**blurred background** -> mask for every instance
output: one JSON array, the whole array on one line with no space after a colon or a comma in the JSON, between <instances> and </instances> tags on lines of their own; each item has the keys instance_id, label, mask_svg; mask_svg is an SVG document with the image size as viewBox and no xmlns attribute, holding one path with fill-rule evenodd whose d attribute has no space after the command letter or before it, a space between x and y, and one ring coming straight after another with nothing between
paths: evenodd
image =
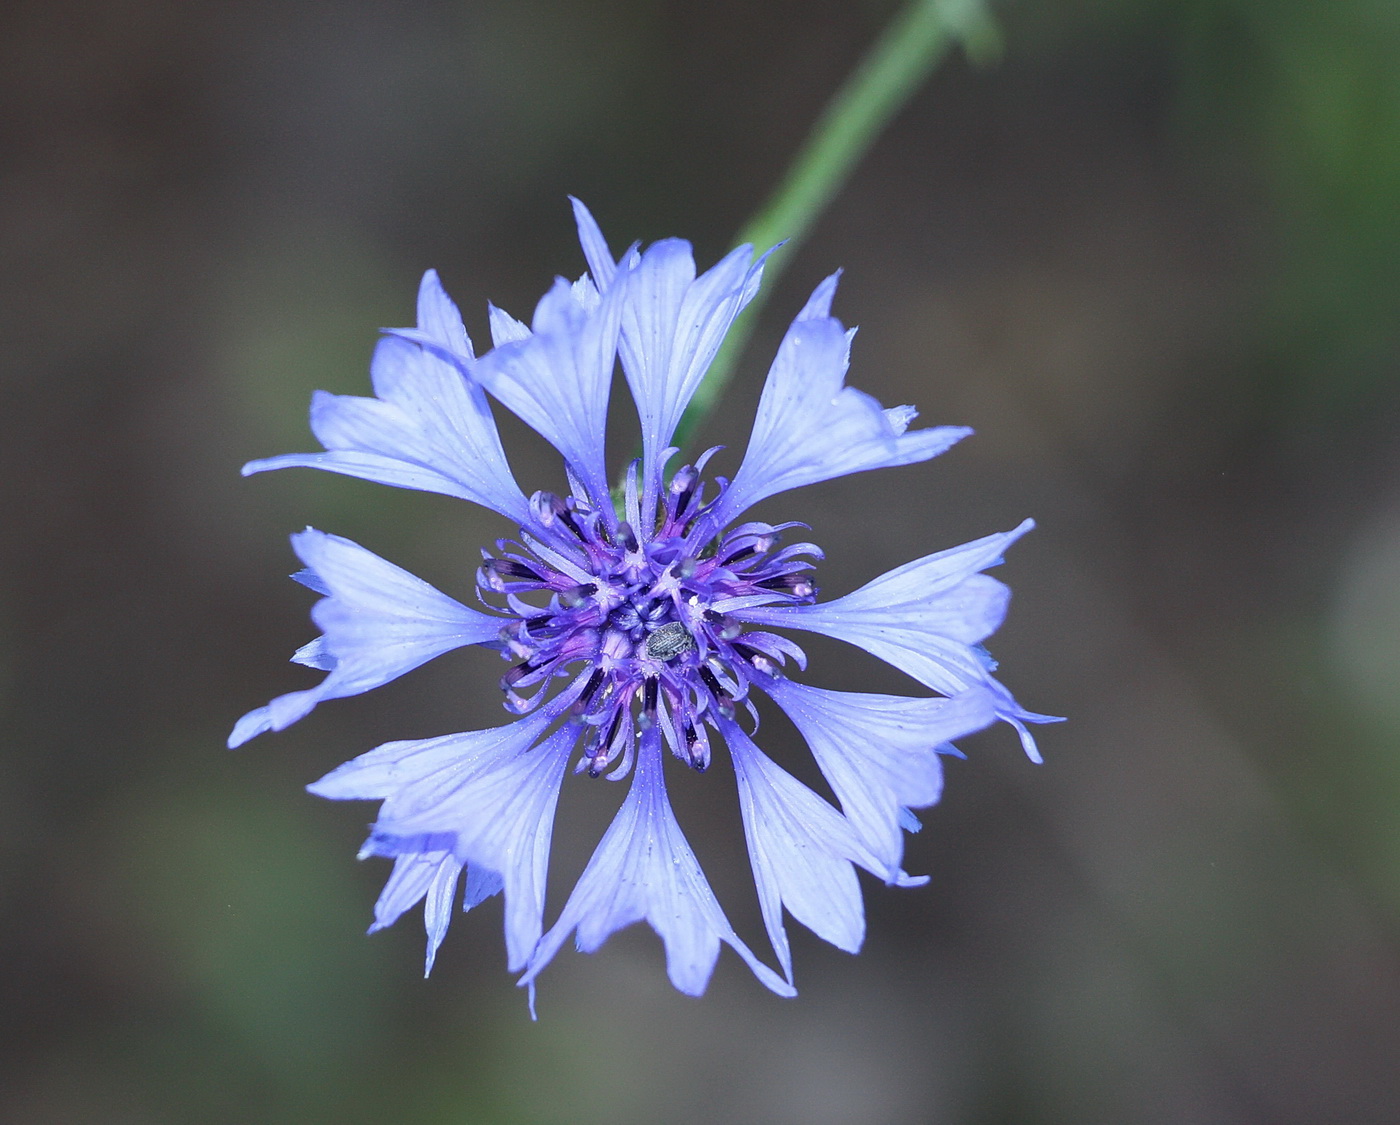
<instances>
[{"instance_id":1,"label":"blurred background","mask_svg":"<svg viewBox=\"0 0 1400 1125\"><path fill-rule=\"evenodd\" d=\"M794 931L800 998L778 1001L727 952L701 1001L671 991L655 936L634 927L590 958L566 950L543 977L536 1025L504 967L498 899L453 924L431 981L423 982L421 913L365 938L386 863L353 861L373 806L317 801L301 786L377 743L498 723L497 657L461 651L230 755L222 742L239 714L315 677L283 660L313 634L286 535L308 523L352 537L466 600L479 547L506 530L495 517L453 501L304 471L240 480L245 459L314 447L304 417L313 388L363 395L378 326L410 323L418 276L436 266L481 342L488 298L523 317L554 275L583 271L564 195L586 199L614 245L683 234L708 265L772 188L821 107L895 9L887 0L306 1L10 0L0 16L0 387L0 1120L13 1125L582 1122L1295 1123L1400 1121L1400 5L1381 0L1021 0L1000 5L1004 58L979 68L954 54L898 117L789 267L704 443L741 446L780 329L820 278L845 266L836 313L860 328L850 380L888 404L916 402L928 423L970 423L979 435L933 462L784 495L762 514L811 523L829 596L913 557L1037 517L1001 572L1017 596L993 649L1021 702L1071 719L1040 731L1046 765L1030 765L1005 727L969 739L907 860L932 885L899 891L866 882L870 935L855 959ZM763 949L730 777L672 771L681 818L736 926ZM551 918L622 790L571 778L556 839ZM901 674L836 644L811 643L813 683L911 691ZM560 487L559 469L537 438L500 419L525 489ZM790 763L801 749L777 722L765 744ZM635 421L621 395L613 408L620 457Z\"/></svg>"}]
</instances>

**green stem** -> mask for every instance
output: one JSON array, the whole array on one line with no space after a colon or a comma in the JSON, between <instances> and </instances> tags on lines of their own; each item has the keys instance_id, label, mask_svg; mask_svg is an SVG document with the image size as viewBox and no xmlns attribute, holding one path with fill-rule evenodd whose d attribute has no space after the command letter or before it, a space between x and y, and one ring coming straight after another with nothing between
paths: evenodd
<instances>
[{"instance_id":1,"label":"green stem","mask_svg":"<svg viewBox=\"0 0 1400 1125\"><path fill-rule=\"evenodd\" d=\"M912 0L879 37L826 108L780 186L734 241L764 249L786 238L765 266L765 285L733 326L679 425L673 443L680 446L711 411L728 382L767 296L790 257L805 239L813 223L837 193L888 122L929 75L954 41L961 41L970 56L978 61L994 56L999 48L999 36L982 0Z\"/></svg>"}]
</instances>

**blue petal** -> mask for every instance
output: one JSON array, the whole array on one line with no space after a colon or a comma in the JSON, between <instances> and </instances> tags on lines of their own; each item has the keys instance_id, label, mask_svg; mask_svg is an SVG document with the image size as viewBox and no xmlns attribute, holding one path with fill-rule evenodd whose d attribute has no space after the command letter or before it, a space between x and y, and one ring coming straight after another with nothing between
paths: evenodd
<instances>
[{"instance_id":1,"label":"blue petal","mask_svg":"<svg viewBox=\"0 0 1400 1125\"><path fill-rule=\"evenodd\" d=\"M1024 722L1059 721L1021 709L1006 688L992 678L980 642L999 625L1005 612L1008 594L1004 585L977 572L1000 562L1003 550L1035 525L1029 519L1010 532L997 534L919 559L880 576L854 592L830 602L798 606L762 606L731 611L742 622L797 628L827 635L862 648L902 670L934 690L952 696L979 684L995 694L997 715L1017 728L1029 757L1040 760Z\"/></svg>"},{"instance_id":2,"label":"blue petal","mask_svg":"<svg viewBox=\"0 0 1400 1125\"><path fill-rule=\"evenodd\" d=\"M394 679L446 651L495 639L500 630L501 620L467 608L426 583L350 541L309 528L291 537L295 551L332 593L313 606L312 618L325 634L316 658L334 667L318 687L283 695L243 716L228 739L231 749L268 730L281 730L308 714L320 701L359 694Z\"/></svg>"},{"instance_id":3,"label":"blue petal","mask_svg":"<svg viewBox=\"0 0 1400 1125\"><path fill-rule=\"evenodd\" d=\"M469 911L490 897L503 891L504 885L499 874L476 865L468 867L468 874L463 897L463 911Z\"/></svg>"},{"instance_id":4,"label":"blue petal","mask_svg":"<svg viewBox=\"0 0 1400 1125\"><path fill-rule=\"evenodd\" d=\"M337 663L336 659L326 646L326 640L324 636L320 636L298 649L290 659L294 662L304 666L326 671L330 671L334 669ZM329 591L324 592L329 596Z\"/></svg>"},{"instance_id":5,"label":"blue petal","mask_svg":"<svg viewBox=\"0 0 1400 1125\"><path fill-rule=\"evenodd\" d=\"M442 832L452 838L452 852L458 859L497 873L505 890L505 936L510 971L522 970L540 938L554 814L565 767L578 733L567 725L532 749L517 746L512 753L497 753L467 769L452 766L408 786L385 801L375 825L374 833L391 838L432 838Z\"/></svg>"},{"instance_id":6,"label":"blue petal","mask_svg":"<svg viewBox=\"0 0 1400 1125\"><path fill-rule=\"evenodd\" d=\"M330 799L384 799L365 854L448 853L460 864L469 864L466 907L504 888L507 953L512 971L520 970L540 937L553 818L563 771L578 732L567 725L537 746L536 741L564 710L572 697L566 695L525 719L501 727L428 739L389 742L330 772L307 790Z\"/></svg>"},{"instance_id":7,"label":"blue petal","mask_svg":"<svg viewBox=\"0 0 1400 1125\"><path fill-rule=\"evenodd\" d=\"M647 921L664 942L669 978L678 990L691 995L701 995L709 981L723 941L737 951L762 983L781 996L795 995L791 985L757 959L728 923L676 821L665 792L658 730L654 726L644 735L630 791L576 885L554 926L544 935L518 984L529 987L574 931L581 951L595 952L613 932L639 921Z\"/></svg>"},{"instance_id":8,"label":"blue petal","mask_svg":"<svg viewBox=\"0 0 1400 1125\"><path fill-rule=\"evenodd\" d=\"M574 213L580 242L591 274L600 290L609 287L616 273L616 264L597 222L584 204L575 197L569 196L570 202Z\"/></svg>"},{"instance_id":9,"label":"blue petal","mask_svg":"<svg viewBox=\"0 0 1400 1125\"><path fill-rule=\"evenodd\" d=\"M792 978L791 954L782 918L783 907L821 938L850 953L858 952L866 929L861 896L852 860L883 875L875 858L859 841L846 819L816 794L770 760L735 723L723 720L720 725L735 765L745 832L765 926L786 976Z\"/></svg>"},{"instance_id":10,"label":"blue petal","mask_svg":"<svg viewBox=\"0 0 1400 1125\"><path fill-rule=\"evenodd\" d=\"M908 809L931 806L940 799L942 787L941 747L950 740L984 728L996 720L996 699L984 688L974 688L953 697L925 699L827 690L798 684L782 677L763 680L762 686L799 728L857 835L879 860L886 882L904 882L902 870L903 840L901 829L909 823Z\"/></svg>"},{"instance_id":11,"label":"blue petal","mask_svg":"<svg viewBox=\"0 0 1400 1125\"><path fill-rule=\"evenodd\" d=\"M660 486L661 452L669 446L677 424L709 367L736 316L757 292L766 255L755 263L750 245L739 247L698 278L689 242L667 238L648 247L628 276L626 300L623 307L619 348L624 371L637 406L642 428L644 484L652 501L643 500L643 510L650 510Z\"/></svg>"},{"instance_id":12,"label":"blue petal","mask_svg":"<svg viewBox=\"0 0 1400 1125\"><path fill-rule=\"evenodd\" d=\"M400 487L441 493L466 499L500 512L518 524L527 521L530 507L509 469L484 393L453 364L434 351L398 334L380 340L370 366L377 399L317 392L312 401L311 427L327 452L285 455L251 462L243 468L244 475L288 467L313 467Z\"/></svg>"},{"instance_id":13,"label":"blue petal","mask_svg":"<svg viewBox=\"0 0 1400 1125\"><path fill-rule=\"evenodd\" d=\"M424 341L466 359L473 359L473 349L458 308L446 293L435 270L428 270L421 280L417 303L417 335Z\"/></svg>"},{"instance_id":14,"label":"blue petal","mask_svg":"<svg viewBox=\"0 0 1400 1125\"><path fill-rule=\"evenodd\" d=\"M529 339L531 332L529 326L513 317L493 304L488 304L489 323L494 347L499 347L506 344Z\"/></svg>"},{"instance_id":15,"label":"blue petal","mask_svg":"<svg viewBox=\"0 0 1400 1125\"><path fill-rule=\"evenodd\" d=\"M406 853L395 858L394 867L379 896L374 908L375 920L368 932L373 933L393 925L400 916L423 899L429 888L444 866L452 868L454 881L461 868L448 851Z\"/></svg>"},{"instance_id":16,"label":"blue petal","mask_svg":"<svg viewBox=\"0 0 1400 1125\"><path fill-rule=\"evenodd\" d=\"M836 279L834 275L821 284L785 334L765 384L747 451L731 485L716 506L711 522L721 528L758 501L783 491L853 473L922 461L937 455L971 432L968 428L948 426L905 432L915 412L910 406L884 410L874 398L844 384L852 334L827 314Z\"/></svg>"},{"instance_id":17,"label":"blue petal","mask_svg":"<svg viewBox=\"0 0 1400 1125\"><path fill-rule=\"evenodd\" d=\"M308 787L309 792L330 800L396 800L404 814L410 815L436 807L450 795L455 781L526 751L539 738L559 711L552 704L527 717L498 727L419 740L402 740L386 743L339 766ZM441 791L424 790L425 778L443 786Z\"/></svg>"},{"instance_id":18,"label":"blue petal","mask_svg":"<svg viewBox=\"0 0 1400 1125\"><path fill-rule=\"evenodd\" d=\"M617 343L621 286L615 286L600 298L590 282L572 287L560 278L537 306L528 338L506 340L478 361L472 372L489 392L556 447L587 487L594 505L610 512L608 481L604 453L606 416ZM500 317L493 315L493 331Z\"/></svg>"},{"instance_id":19,"label":"blue petal","mask_svg":"<svg viewBox=\"0 0 1400 1125\"><path fill-rule=\"evenodd\" d=\"M393 924L402 914L426 898L424 915L427 944L424 975L428 977L450 920L450 904L463 866L447 851L409 853L396 857L394 868L375 905L375 921L368 932L374 933Z\"/></svg>"}]
</instances>

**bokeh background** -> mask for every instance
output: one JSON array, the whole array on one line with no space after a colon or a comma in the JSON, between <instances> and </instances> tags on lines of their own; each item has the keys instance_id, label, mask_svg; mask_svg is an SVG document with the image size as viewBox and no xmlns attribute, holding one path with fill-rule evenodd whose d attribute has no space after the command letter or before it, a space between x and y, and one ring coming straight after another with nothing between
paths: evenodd
<instances>
[{"instance_id":1,"label":"bokeh background","mask_svg":"<svg viewBox=\"0 0 1400 1125\"><path fill-rule=\"evenodd\" d=\"M239 479L245 459L311 447L304 411L313 388L363 394L377 326L409 322L419 274L436 266L482 339L487 297L523 316L554 274L582 271L564 195L587 199L615 245L681 233L709 263L771 188L827 98L894 10L887 0L305 1L9 0L0 16L0 404L0 1120L17 1125L592 1122L1291 1123L1400 1121L1400 5L1380 0L1022 0L999 7L1006 51L996 66L951 58L901 113L783 276L731 393L701 437L740 448L777 333L819 278L844 265L838 314L859 326L852 382L979 435L931 464L834 482L769 504L770 518L807 520L829 556L820 581L834 595L914 556L1037 517L1003 570L1017 597L993 648L1022 702L1072 720L1041 731L1046 765L1028 764L1006 727L970 739L908 860L932 885L902 892L867 883L870 938L857 959L796 935L799 999L772 998L728 952L701 1001L671 991L654 936L634 928L590 958L566 950L543 978L536 1025L504 969L498 900L453 925L431 981L422 981L420 916L363 937L386 865L352 859L373 806L319 802L300 787L376 743L499 722L492 654L454 653L367 698L329 704L295 728L229 755L222 740L240 713L313 677L282 660L313 634L286 535L308 523L349 536L466 598L478 547L506 529L465 504L307 472ZM674 772L683 823L740 930L761 944L729 777ZM573 779L556 839L555 892L578 873L620 790ZM908 680L836 644L811 643L815 683L899 692ZM558 486L558 470L536 438L501 420L526 489ZM775 721L767 745L796 762L796 740ZM632 421L622 396L614 412L621 454Z\"/></svg>"}]
</instances>

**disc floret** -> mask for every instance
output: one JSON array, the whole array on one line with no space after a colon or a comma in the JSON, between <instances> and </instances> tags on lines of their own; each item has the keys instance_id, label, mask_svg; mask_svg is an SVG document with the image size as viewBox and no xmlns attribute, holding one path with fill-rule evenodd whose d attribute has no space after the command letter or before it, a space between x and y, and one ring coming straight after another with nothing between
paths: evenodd
<instances>
[{"instance_id":1,"label":"disc floret","mask_svg":"<svg viewBox=\"0 0 1400 1125\"><path fill-rule=\"evenodd\" d=\"M617 781L629 772L640 732L658 725L672 752L700 772L711 760L707 728L734 717L737 703L746 703L753 674L770 675L789 657L805 665L802 649L784 637L746 628L725 610L766 605L808 605L818 594L810 572L821 551L809 542L780 547L783 532L799 524L745 523L722 533L713 528L700 470L687 464L675 474L648 521L641 519L633 469L621 517L580 497L537 493L532 499L540 533L521 531L519 540L498 540L495 553L484 552L476 583L483 602L509 617L500 634L502 656L514 664L501 680L508 710L526 715L545 701L552 681L570 679L571 715L579 721L583 752L575 770L596 777L620 759L608 778Z\"/></svg>"}]
</instances>

